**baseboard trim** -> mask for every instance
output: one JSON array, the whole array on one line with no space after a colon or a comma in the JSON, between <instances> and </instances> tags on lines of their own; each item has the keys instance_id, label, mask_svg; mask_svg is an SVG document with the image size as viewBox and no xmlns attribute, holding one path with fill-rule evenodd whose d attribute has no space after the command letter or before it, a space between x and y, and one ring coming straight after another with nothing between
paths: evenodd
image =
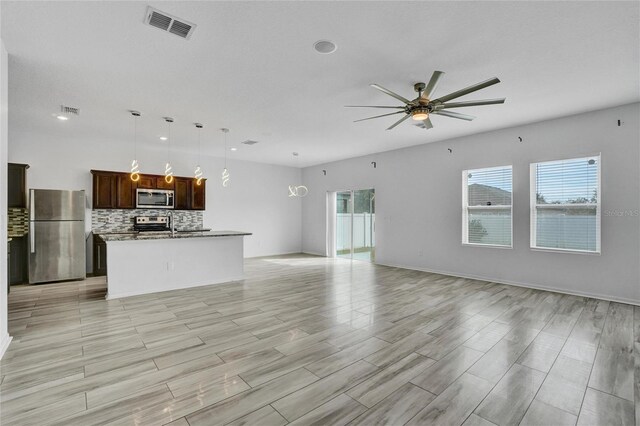
<instances>
[{"instance_id":1,"label":"baseboard trim","mask_svg":"<svg viewBox=\"0 0 640 426\"><path fill-rule=\"evenodd\" d=\"M12 337L8 334L5 334L0 341L0 359L2 359L5 353L8 348L11 341L12 341Z\"/></svg>"},{"instance_id":2,"label":"baseboard trim","mask_svg":"<svg viewBox=\"0 0 640 426\"><path fill-rule=\"evenodd\" d=\"M505 280L497 280L493 278L476 275L455 273L447 271L415 267L404 265L376 262L377 265L418 271L438 274L443 275L484 281L488 282L540 290L576 296L594 298L608 301L640 306L640 300L621 298L613 296L586 292L575 292L569 291L555 287L543 286L527 283Z\"/></svg>"},{"instance_id":3,"label":"baseboard trim","mask_svg":"<svg viewBox=\"0 0 640 426\"><path fill-rule=\"evenodd\" d=\"M183 290L212 285L226 284L237 281L241 281L245 279L245 275L241 276L226 278L223 280L213 282L209 281L200 283L195 283L188 286L175 288L171 289L159 289L155 291L135 291L123 293L116 293L116 294L108 292L108 284L107 287L107 293L105 296L105 300L111 300L129 297L147 295L155 294L174 291L179 290Z\"/></svg>"},{"instance_id":4,"label":"baseboard trim","mask_svg":"<svg viewBox=\"0 0 640 426\"><path fill-rule=\"evenodd\" d=\"M290 255L303 254L303 252L299 251L295 251L291 252L287 252L279 253L265 255L253 256L249 256L243 258L245 259L254 259L270 257L275 256L285 256Z\"/></svg>"},{"instance_id":5,"label":"baseboard trim","mask_svg":"<svg viewBox=\"0 0 640 426\"><path fill-rule=\"evenodd\" d=\"M301 253L315 256L326 257L327 257L325 253L321 253L309 251L304 251Z\"/></svg>"}]
</instances>

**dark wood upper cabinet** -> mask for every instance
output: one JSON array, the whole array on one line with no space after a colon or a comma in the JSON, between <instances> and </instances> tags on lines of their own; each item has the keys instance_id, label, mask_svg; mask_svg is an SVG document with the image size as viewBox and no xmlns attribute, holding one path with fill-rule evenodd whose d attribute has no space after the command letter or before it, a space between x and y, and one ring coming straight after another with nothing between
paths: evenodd
<instances>
[{"instance_id":1,"label":"dark wood upper cabinet","mask_svg":"<svg viewBox=\"0 0 640 426\"><path fill-rule=\"evenodd\" d=\"M8 163L7 177L8 187L8 203L7 207L12 208L23 208L27 206L27 194L26 171L30 165L24 164Z\"/></svg>"},{"instance_id":2,"label":"dark wood upper cabinet","mask_svg":"<svg viewBox=\"0 0 640 426\"><path fill-rule=\"evenodd\" d=\"M92 204L94 209L107 209L116 208L117 188L116 175L111 172L93 172L93 202Z\"/></svg>"},{"instance_id":3,"label":"dark wood upper cabinet","mask_svg":"<svg viewBox=\"0 0 640 426\"><path fill-rule=\"evenodd\" d=\"M202 180L200 185L197 184L195 179L190 179L191 183L191 209L196 210L205 210L206 180Z\"/></svg>"},{"instance_id":4,"label":"dark wood upper cabinet","mask_svg":"<svg viewBox=\"0 0 640 426\"><path fill-rule=\"evenodd\" d=\"M173 181L171 183L167 183L164 177L165 176L160 176L156 177L156 189L174 190L174 187L176 178L174 177Z\"/></svg>"},{"instance_id":5,"label":"dark wood upper cabinet","mask_svg":"<svg viewBox=\"0 0 640 426\"><path fill-rule=\"evenodd\" d=\"M155 189L156 187L156 180L154 176L146 175L140 175L140 177L137 183L137 188L146 189Z\"/></svg>"},{"instance_id":6,"label":"dark wood upper cabinet","mask_svg":"<svg viewBox=\"0 0 640 426\"><path fill-rule=\"evenodd\" d=\"M116 176L117 186L117 197L116 204L117 208L126 209L135 208L135 183L133 182L128 174L119 174Z\"/></svg>"},{"instance_id":7,"label":"dark wood upper cabinet","mask_svg":"<svg viewBox=\"0 0 640 426\"><path fill-rule=\"evenodd\" d=\"M187 177L174 177L172 184L167 184L163 175L140 175L140 179L136 182L131 181L129 173L93 170L93 209L131 209L136 207L136 189L167 189L175 191L175 210L204 210L206 193L205 188L205 179L202 180L201 185L197 185L195 179Z\"/></svg>"},{"instance_id":8,"label":"dark wood upper cabinet","mask_svg":"<svg viewBox=\"0 0 640 426\"><path fill-rule=\"evenodd\" d=\"M191 178L175 178L175 209L184 210L191 209Z\"/></svg>"}]
</instances>

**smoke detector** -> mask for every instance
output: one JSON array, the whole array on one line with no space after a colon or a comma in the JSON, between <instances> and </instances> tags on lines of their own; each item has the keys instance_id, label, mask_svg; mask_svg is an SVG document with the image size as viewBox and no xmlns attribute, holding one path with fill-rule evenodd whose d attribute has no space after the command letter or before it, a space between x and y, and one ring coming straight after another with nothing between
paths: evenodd
<instances>
[{"instance_id":1,"label":"smoke detector","mask_svg":"<svg viewBox=\"0 0 640 426\"><path fill-rule=\"evenodd\" d=\"M151 26L173 34L185 39L189 39L196 27L196 25L185 20L172 15L149 6L148 5L145 17L144 23Z\"/></svg>"},{"instance_id":2,"label":"smoke detector","mask_svg":"<svg viewBox=\"0 0 640 426\"><path fill-rule=\"evenodd\" d=\"M245 140L247 141L243 141L242 144L249 145L254 145L258 143L258 141L252 140Z\"/></svg>"}]
</instances>

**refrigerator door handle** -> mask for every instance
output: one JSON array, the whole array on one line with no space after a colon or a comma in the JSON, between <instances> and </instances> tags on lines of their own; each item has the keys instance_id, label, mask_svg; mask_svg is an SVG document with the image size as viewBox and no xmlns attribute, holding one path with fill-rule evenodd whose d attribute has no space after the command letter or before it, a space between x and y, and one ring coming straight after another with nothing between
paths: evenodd
<instances>
[{"instance_id":1,"label":"refrigerator door handle","mask_svg":"<svg viewBox=\"0 0 640 426\"><path fill-rule=\"evenodd\" d=\"M29 224L30 250L31 254L36 252L35 243L35 229L34 222L30 220Z\"/></svg>"},{"instance_id":2,"label":"refrigerator door handle","mask_svg":"<svg viewBox=\"0 0 640 426\"><path fill-rule=\"evenodd\" d=\"M29 212L30 218L31 221L35 220L35 199L34 192L33 188L30 192Z\"/></svg>"}]
</instances>

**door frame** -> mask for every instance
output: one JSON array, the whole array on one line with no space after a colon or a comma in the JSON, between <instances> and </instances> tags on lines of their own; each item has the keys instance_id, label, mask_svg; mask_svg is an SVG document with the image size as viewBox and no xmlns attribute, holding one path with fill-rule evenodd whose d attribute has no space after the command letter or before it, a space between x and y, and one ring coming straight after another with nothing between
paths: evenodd
<instances>
[{"instance_id":1,"label":"door frame","mask_svg":"<svg viewBox=\"0 0 640 426\"><path fill-rule=\"evenodd\" d=\"M339 190L327 192L327 225L327 254L331 257L338 257L353 260L354 256L354 226L355 204L355 191L373 191L375 199L375 187L361 189L351 189ZM337 197L339 193L346 193L350 193L350 208L351 212L350 229L350 255L337 255ZM373 251L373 239L375 227L371 219L370 232L370 238L371 248ZM371 259L370 262L374 263L376 259ZM373 205L370 201L370 209L372 209ZM332 222L328 220L332 216ZM370 211L370 215L374 214ZM333 226L328 226L332 223ZM366 244L366 235L365 242Z\"/></svg>"}]
</instances>

